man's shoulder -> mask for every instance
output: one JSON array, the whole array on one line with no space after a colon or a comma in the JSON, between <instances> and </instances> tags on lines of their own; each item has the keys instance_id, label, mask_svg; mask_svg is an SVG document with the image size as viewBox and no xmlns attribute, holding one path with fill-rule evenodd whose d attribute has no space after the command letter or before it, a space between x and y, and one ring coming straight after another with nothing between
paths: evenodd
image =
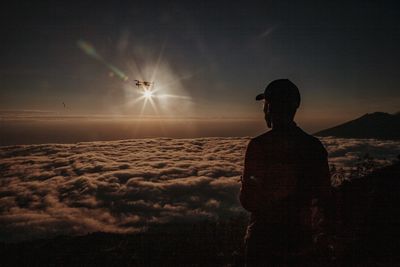
<instances>
[{"instance_id":1,"label":"man's shoulder","mask_svg":"<svg viewBox=\"0 0 400 267\"><path fill-rule=\"evenodd\" d=\"M250 139L247 146L247 151L250 152L254 152L258 151L263 150L264 147L268 146L268 144L272 141L271 134L272 131L271 130L254 137L250 138Z\"/></svg>"},{"instance_id":2,"label":"man's shoulder","mask_svg":"<svg viewBox=\"0 0 400 267\"><path fill-rule=\"evenodd\" d=\"M317 144L318 145L322 144L321 143L319 139L309 134L299 127L295 127L292 131L290 131L289 137L294 139L298 139L304 142ZM254 143L260 142L264 142L270 140L274 141L277 137L281 137L281 133L270 130L250 139L250 142L256 142Z\"/></svg>"},{"instance_id":3,"label":"man's shoulder","mask_svg":"<svg viewBox=\"0 0 400 267\"><path fill-rule=\"evenodd\" d=\"M315 147L316 149L325 150L324 146L320 140L320 139L312 135L307 133L303 130L300 128L298 128L301 133L300 136L302 137L300 137L305 144Z\"/></svg>"},{"instance_id":4,"label":"man's shoulder","mask_svg":"<svg viewBox=\"0 0 400 267\"><path fill-rule=\"evenodd\" d=\"M263 133L257 136L251 138L249 142L249 146L258 147L264 146L267 145L272 142L273 144L276 137L274 134L272 130L270 130L268 131Z\"/></svg>"},{"instance_id":5,"label":"man's shoulder","mask_svg":"<svg viewBox=\"0 0 400 267\"><path fill-rule=\"evenodd\" d=\"M307 133L299 127L295 127L291 133L289 138L293 140L300 148L305 147L303 148L309 151L318 151L322 153L326 153L325 147L320 140L316 137ZM272 130L268 131L250 139L249 146L255 147L258 146L264 146L268 144L274 144L278 143L282 141L282 136L278 133Z\"/></svg>"},{"instance_id":6,"label":"man's shoulder","mask_svg":"<svg viewBox=\"0 0 400 267\"><path fill-rule=\"evenodd\" d=\"M322 158L326 158L328 154L326 149L322 142L316 137L307 133L303 131L304 135L303 134L303 139L301 143L302 150L306 151L312 155L312 157Z\"/></svg>"},{"instance_id":7,"label":"man's shoulder","mask_svg":"<svg viewBox=\"0 0 400 267\"><path fill-rule=\"evenodd\" d=\"M268 131L250 139L250 142L261 142L265 140L267 140L272 137L273 133L272 134L272 130L270 130Z\"/></svg>"},{"instance_id":8,"label":"man's shoulder","mask_svg":"<svg viewBox=\"0 0 400 267\"><path fill-rule=\"evenodd\" d=\"M317 146L323 146L320 140L316 137L312 135L307 133L303 130L300 128L298 128L301 133L301 137L308 142Z\"/></svg>"}]
</instances>

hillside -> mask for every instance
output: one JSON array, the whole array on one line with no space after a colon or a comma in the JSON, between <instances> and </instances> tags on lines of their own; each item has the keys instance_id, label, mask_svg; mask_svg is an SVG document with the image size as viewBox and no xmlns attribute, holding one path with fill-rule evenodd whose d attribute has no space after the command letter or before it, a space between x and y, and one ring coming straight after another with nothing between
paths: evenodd
<instances>
[{"instance_id":1,"label":"hillside","mask_svg":"<svg viewBox=\"0 0 400 267\"><path fill-rule=\"evenodd\" d=\"M370 262L379 262L383 265L370 265L373 266L399 266L400 259L399 254L400 243L398 237L400 233L400 196L398 193L400 189L400 162L377 170L363 178L347 181L337 188L335 193L337 217L336 230L338 243L340 244L338 250L342 250L340 257L343 263L360 266L366 266L365 263ZM362 265L355 264L365 261Z\"/></svg>"},{"instance_id":2,"label":"hillside","mask_svg":"<svg viewBox=\"0 0 400 267\"><path fill-rule=\"evenodd\" d=\"M376 112L370 114L368 113L356 119L336 126L331 128L320 131L314 134L318 136L332 136L346 138L364 138L385 139L400 140L400 113L392 114L381 112Z\"/></svg>"}]
</instances>

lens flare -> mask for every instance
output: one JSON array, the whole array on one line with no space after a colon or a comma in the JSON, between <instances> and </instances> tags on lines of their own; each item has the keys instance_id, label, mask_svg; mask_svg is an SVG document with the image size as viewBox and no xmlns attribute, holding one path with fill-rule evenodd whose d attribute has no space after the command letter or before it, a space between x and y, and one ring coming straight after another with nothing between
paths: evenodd
<instances>
[{"instance_id":1,"label":"lens flare","mask_svg":"<svg viewBox=\"0 0 400 267\"><path fill-rule=\"evenodd\" d=\"M143 96L148 99L151 99L153 96L153 92L150 90L148 89L143 92Z\"/></svg>"},{"instance_id":2,"label":"lens flare","mask_svg":"<svg viewBox=\"0 0 400 267\"><path fill-rule=\"evenodd\" d=\"M77 45L83 52L89 56L105 65L111 72L121 79L121 80L126 81L128 80L128 76L123 72L113 65L108 62L100 55L92 44L83 40L77 40Z\"/></svg>"}]
</instances>

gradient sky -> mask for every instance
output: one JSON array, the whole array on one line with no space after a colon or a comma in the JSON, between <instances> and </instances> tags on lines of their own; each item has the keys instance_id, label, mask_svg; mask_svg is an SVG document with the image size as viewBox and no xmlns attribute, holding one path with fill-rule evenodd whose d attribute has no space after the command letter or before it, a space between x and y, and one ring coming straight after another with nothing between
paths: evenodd
<instances>
[{"instance_id":1,"label":"gradient sky","mask_svg":"<svg viewBox=\"0 0 400 267\"><path fill-rule=\"evenodd\" d=\"M87 115L197 117L262 118L262 106L253 99L272 79L289 78L300 87L303 102L298 116L299 121L315 130L354 118L368 112L381 111L393 113L400 110L400 8L396 1L162 1L111 1L104 3L97 1L81 1L77 3L59 3L55 1L15 1L2 7L1 15L0 70L0 109L9 112L27 111L36 114L47 112L58 115ZM154 106L136 100L141 96L132 82L134 78L154 81L155 94L180 96L154 99ZM86 55L77 45L79 39L91 44L107 63L117 67L130 78L126 83L111 73L106 65Z\"/></svg>"}]
</instances>

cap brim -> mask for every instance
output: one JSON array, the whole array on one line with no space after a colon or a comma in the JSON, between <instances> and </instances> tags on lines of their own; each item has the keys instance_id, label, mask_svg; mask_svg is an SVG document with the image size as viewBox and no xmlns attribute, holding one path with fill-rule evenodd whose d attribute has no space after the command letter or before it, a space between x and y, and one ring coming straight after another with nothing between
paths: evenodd
<instances>
[{"instance_id":1,"label":"cap brim","mask_svg":"<svg viewBox=\"0 0 400 267\"><path fill-rule=\"evenodd\" d=\"M265 99L265 97L264 93L262 93L258 95L257 94L256 99L257 101Z\"/></svg>"}]
</instances>

